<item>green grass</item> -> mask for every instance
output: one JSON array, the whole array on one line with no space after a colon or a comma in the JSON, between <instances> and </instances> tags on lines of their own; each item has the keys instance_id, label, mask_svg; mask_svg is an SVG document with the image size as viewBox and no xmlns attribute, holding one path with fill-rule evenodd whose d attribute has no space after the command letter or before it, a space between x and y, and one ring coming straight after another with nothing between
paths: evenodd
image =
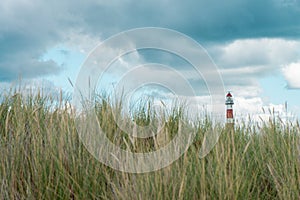
<instances>
[{"instance_id":1,"label":"green grass","mask_svg":"<svg viewBox=\"0 0 300 200\"><path fill-rule=\"evenodd\" d=\"M168 167L153 172L141 174L131 174L114 170L97 161L86 149L79 139L76 129L75 118L67 103L59 98L39 95L28 97L16 93L8 96L2 96L3 100L0 105L0 199L298 199L300 192L300 170L299 137L300 129L299 124L285 124L275 117L262 124L249 126L244 124L236 124L233 131L221 125L218 129L222 132L219 141L210 153L204 159L199 159L199 151L205 133L211 128L212 124L209 119L196 121L193 126L189 124L189 129L196 134L195 140L186 153ZM113 107L109 101L101 99L97 102L96 109L99 121L111 141L123 148L138 152L150 152L160 147L154 138L138 139L132 142L126 133L119 129L114 120L112 114L113 109L120 110L123 106L116 103ZM171 139L178 130L179 125L178 120L188 121L183 107L174 108L172 112L159 116L155 112L145 108L133 114L133 119L140 125L149 124L151 120L161 120L165 125L163 132ZM120 115L124 122L132 118Z\"/></svg>"}]
</instances>

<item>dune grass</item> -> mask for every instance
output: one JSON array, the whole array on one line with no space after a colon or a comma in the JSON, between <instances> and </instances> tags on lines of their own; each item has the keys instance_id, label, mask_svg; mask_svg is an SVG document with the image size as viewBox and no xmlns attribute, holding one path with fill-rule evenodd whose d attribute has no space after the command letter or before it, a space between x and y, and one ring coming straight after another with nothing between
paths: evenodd
<instances>
[{"instance_id":1,"label":"dune grass","mask_svg":"<svg viewBox=\"0 0 300 200\"><path fill-rule=\"evenodd\" d=\"M17 93L3 97L0 106L0 199L298 199L300 192L300 182L299 137L300 129L299 124L285 123L274 117L267 122L256 125L236 124L234 130L222 125L218 128L222 133L217 144L205 158L199 159L199 151L204 135L213 125L209 119L201 120L189 128L196 134L195 140L183 156L169 166L157 171L141 174L132 174L114 170L97 161L86 149L79 139L76 129L75 116L68 103L59 98L38 95L25 97ZM114 122L111 110L119 108L104 100L98 102L96 108L98 118L111 141L123 148L138 152L150 151L159 148L155 139L150 138L137 140L132 144L126 133L122 132ZM178 130L178 119L186 120L184 110L179 108L159 119L166 125L164 131L170 139ZM147 109L132 116L140 124L148 124L150 120L157 120L155 113Z\"/></svg>"}]
</instances>

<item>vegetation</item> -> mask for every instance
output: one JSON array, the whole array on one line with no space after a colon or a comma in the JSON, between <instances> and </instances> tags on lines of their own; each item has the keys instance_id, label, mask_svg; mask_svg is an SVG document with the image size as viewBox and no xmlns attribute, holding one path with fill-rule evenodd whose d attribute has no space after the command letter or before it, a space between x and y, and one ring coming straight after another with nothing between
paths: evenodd
<instances>
[{"instance_id":1,"label":"vegetation","mask_svg":"<svg viewBox=\"0 0 300 200\"><path fill-rule=\"evenodd\" d=\"M75 116L68 103L60 98L37 95L24 97L16 92L15 94L1 97L2 101L0 105L0 199L207 199L298 199L300 192L300 182L299 137L300 129L299 124L284 123L280 119L272 118L267 122L254 125L236 124L234 130L222 125L218 128L222 133L217 144L207 156L199 159L199 150L205 134L213 125L209 119L201 120L189 125L191 130L196 134L195 140L183 156L169 166L157 171L141 174L132 174L113 170L95 159L86 149L80 140L76 129ZM111 141L125 149L129 149L136 152L151 151L160 147L156 140L152 138L142 139L132 142L126 133L122 132L115 123L112 114L112 109L120 109L121 104L112 104L108 99L98 101L96 105L97 116ZM147 106L132 116L140 124L149 124L151 120L161 120L166 125L163 131L171 138L178 131L179 119L187 122L183 107L176 108L170 113L158 118L154 111L150 111ZM125 115L123 121L130 120Z\"/></svg>"}]
</instances>

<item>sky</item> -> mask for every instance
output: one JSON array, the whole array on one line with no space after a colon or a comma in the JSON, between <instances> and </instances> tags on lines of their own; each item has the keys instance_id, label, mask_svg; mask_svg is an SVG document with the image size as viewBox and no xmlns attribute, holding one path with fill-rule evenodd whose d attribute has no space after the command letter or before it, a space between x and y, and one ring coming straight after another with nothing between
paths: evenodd
<instances>
[{"instance_id":1,"label":"sky","mask_svg":"<svg viewBox=\"0 0 300 200\"><path fill-rule=\"evenodd\" d=\"M92 50L100 43L112 36L126 30L145 27L160 27L174 30L186 35L199 43L207 52L218 68L224 83L224 90L232 92L235 102L234 108L236 116L241 119L249 114L256 116L266 116L263 110L274 109L277 114L300 117L300 109L300 0L237 0L219 1L189 0L185 1L173 0L146 0L142 1L132 0L115 0L105 1L101 0L69 1L11 0L2 0L0 6L0 90L3 92L20 80L31 87L45 87L49 93L61 90L71 94L73 89L69 80L74 84L84 62ZM196 95L191 98L194 105L209 105L209 92L202 78L195 79L193 73L184 61L167 52L144 50L137 50L113 63L111 69L103 81L108 85L113 85L120 80L120 74L125 67L148 63L162 63L170 66L183 74L188 74L187 78L192 85L197 88ZM149 67L135 75L141 77L147 77L151 74L164 73L163 67ZM154 86L143 90L156 98L160 97L165 98L162 94L168 94L165 89ZM164 77L169 77L170 83L184 94L184 88L176 83L170 74L166 73ZM288 106L287 115L285 108L285 101ZM118 50L112 49L106 55Z\"/></svg>"}]
</instances>

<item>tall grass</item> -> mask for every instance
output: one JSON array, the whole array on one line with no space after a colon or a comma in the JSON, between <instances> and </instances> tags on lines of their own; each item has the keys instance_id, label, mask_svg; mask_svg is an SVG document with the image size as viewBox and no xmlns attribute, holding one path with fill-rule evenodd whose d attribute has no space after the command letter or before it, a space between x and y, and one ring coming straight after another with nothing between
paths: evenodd
<instances>
[{"instance_id":1,"label":"tall grass","mask_svg":"<svg viewBox=\"0 0 300 200\"><path fill-rule=\"evenodd\" d=\"M76 130L75 117L68 103L59 98L38 95L26 97L16 93L8 96L3 96L0 106L0 199L206 199L298 199L300 192L299 134L300 130L299 124L291 124L275 119L256 125L236 124L234 130L224 126L218 128L222 133L217 144L205 158L199 159L199 151L204 136L213 124L209 119L198 121L189 127L196 135L194 143L189 148L180 158L169 166L157 171L143 174L131 174L114 170L97 161L85 148L81 142ZM152 151L160 147L155 138L138 139L133 143L125 132L119 129L114 120L112 113L112 109L120 109L117 104L112 105L108 99L97 101L96 108L97 116L108 137L111 141L125 149L137 152ZM159 118L166 125L163 131L170 139L178 130L178 119L186 120L184 109L180 107L175 109L169 115ZM130 117L123 116L125 120L135 120L140 124L148 124L152 120L158 120L156 113L147 108L136 112Z\"/></svg>"}]
</instances>

